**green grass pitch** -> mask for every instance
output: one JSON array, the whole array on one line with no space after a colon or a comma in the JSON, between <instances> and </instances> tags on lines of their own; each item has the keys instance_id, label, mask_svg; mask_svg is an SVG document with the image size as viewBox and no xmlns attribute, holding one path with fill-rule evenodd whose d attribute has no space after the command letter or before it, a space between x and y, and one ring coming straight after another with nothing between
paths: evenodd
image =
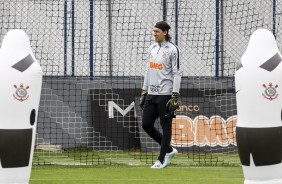
<instances>
[{"instance_id":1,"label":"green grass pitch","mask_svg":"<svg viewBox=\"0 0 282 184\"><path fill-rule=\"evenodd\" d=\"M241 167L191 167L176 167L172 166L161 170L152 170L149 165L147 166L82 166L78 167L72 166L33 166L30 182L30 184L102 184L172 184L183 184L187 183L192 184L238 184L243 183L244 179Z\"/></svg>"}]
</instances>

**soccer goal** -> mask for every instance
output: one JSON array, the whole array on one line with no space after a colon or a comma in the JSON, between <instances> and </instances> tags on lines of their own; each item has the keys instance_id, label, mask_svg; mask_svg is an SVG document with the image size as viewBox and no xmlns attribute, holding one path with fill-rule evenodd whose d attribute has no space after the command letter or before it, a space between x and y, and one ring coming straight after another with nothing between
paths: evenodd
<instances>
[{"instance_id":1,"label":"soccer goal","mask_svg":"<svg viewBox=\"0 0 282 184\"><path fill-rule=\"evenodd\" d=\"M35 56L40 63L44 73L33 164L38 165L51 164L74 165L120 164L133 165L152 164L157 158L159 147L142 129L139 102L147 55L146 50L153 42L152 29L157 21L166 20L171 24L172 41L180 48L183 73L180 95L181 105L173 122L172 144L179 152L171 164L188 166L193 165L240 165L235 138L236 119L236 104L234 84L235 65L246 49L250 34L259 28L266 28L273 32L279 44L281 40L282 1L246 0L107 0L1 0L0 5L0 31L1 39L11 29L23 29L29 35ZM160 127L157 119L156 126Z\"/></svg>"}]
</instances>

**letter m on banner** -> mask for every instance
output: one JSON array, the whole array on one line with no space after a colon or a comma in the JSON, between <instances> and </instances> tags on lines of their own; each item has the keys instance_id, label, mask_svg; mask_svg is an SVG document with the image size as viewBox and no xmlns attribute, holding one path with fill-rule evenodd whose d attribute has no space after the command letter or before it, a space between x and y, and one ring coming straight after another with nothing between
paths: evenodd
<instances>
[{"instance_id":1,"label":"letter m on banner","mask_svg":"<svg viewBox=\"0 0 282 184\"><path fill-rule=\"evenodd\" d=\"M135 105L134 101L125 109L124 110L118 105L114 102L112 101L108 101L108 108L109 118L114 118L114 108L120 113L124 116L128 113L129 113L132 108L134 109L134 117L137 117L136 108L135 110Z\"/></svg>"}]
</instances>

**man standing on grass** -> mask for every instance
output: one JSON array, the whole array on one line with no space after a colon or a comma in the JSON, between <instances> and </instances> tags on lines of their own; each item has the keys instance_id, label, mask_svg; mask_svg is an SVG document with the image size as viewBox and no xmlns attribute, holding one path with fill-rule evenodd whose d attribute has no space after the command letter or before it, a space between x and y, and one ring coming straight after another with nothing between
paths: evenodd
<instances>
[{"instance_id":1,"label":"man standing on grass","mask_svg":"<svg viewBox=\"0 0 282 184\"><path fill-rule=\"evenodd\" d=\"M175 110L179 107L179 103L178 99L182 73L179 58L179 48L169 41L172 39L168 32L169 32L170 27L167 22L161 21L156 23L153 31L156 43L150 46L148 52L149 56L146 69L142 91L140 99L140 105L143 110L142 113L142 126L146 133L158 143L161 147L158 159L151 168L158 169L164 168L170 164L171 160L177 152L176 148L171 147L170 144L172 133L172 120L175 116ZM154 127L154 123L157 118L160 118L160 123L163 131L163 135Z\"/></svg>"}]
</instances>

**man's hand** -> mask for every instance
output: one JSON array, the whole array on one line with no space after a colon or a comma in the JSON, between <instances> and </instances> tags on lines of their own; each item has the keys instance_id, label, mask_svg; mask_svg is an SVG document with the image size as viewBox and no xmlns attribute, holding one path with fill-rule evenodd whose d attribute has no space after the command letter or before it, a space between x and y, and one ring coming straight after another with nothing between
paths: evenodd
<instances>
[{"instance_id":1,"label":"man's hand","mask_svg":"<svg viewBox=\"0 0 282 184\"><path fill-rule=\"evenodd\" d=\"M147 94L148 94L148 91L146 90L142 90L140 100L140 106L142 110L143 108Z\"/></svg>"},{"instance_id":2,"label":"man's hand","mask_svg":"<svg viewBox=\"0 0 282 184\"><path fill-rule=\"evenodd\" d=\"M167 102L166 107L168 107L171 112L172 112L179 108L180 104L180 103L178 99L179 97L179 93L173 92L171 99Z\"/></svg>"}]
</instances>

